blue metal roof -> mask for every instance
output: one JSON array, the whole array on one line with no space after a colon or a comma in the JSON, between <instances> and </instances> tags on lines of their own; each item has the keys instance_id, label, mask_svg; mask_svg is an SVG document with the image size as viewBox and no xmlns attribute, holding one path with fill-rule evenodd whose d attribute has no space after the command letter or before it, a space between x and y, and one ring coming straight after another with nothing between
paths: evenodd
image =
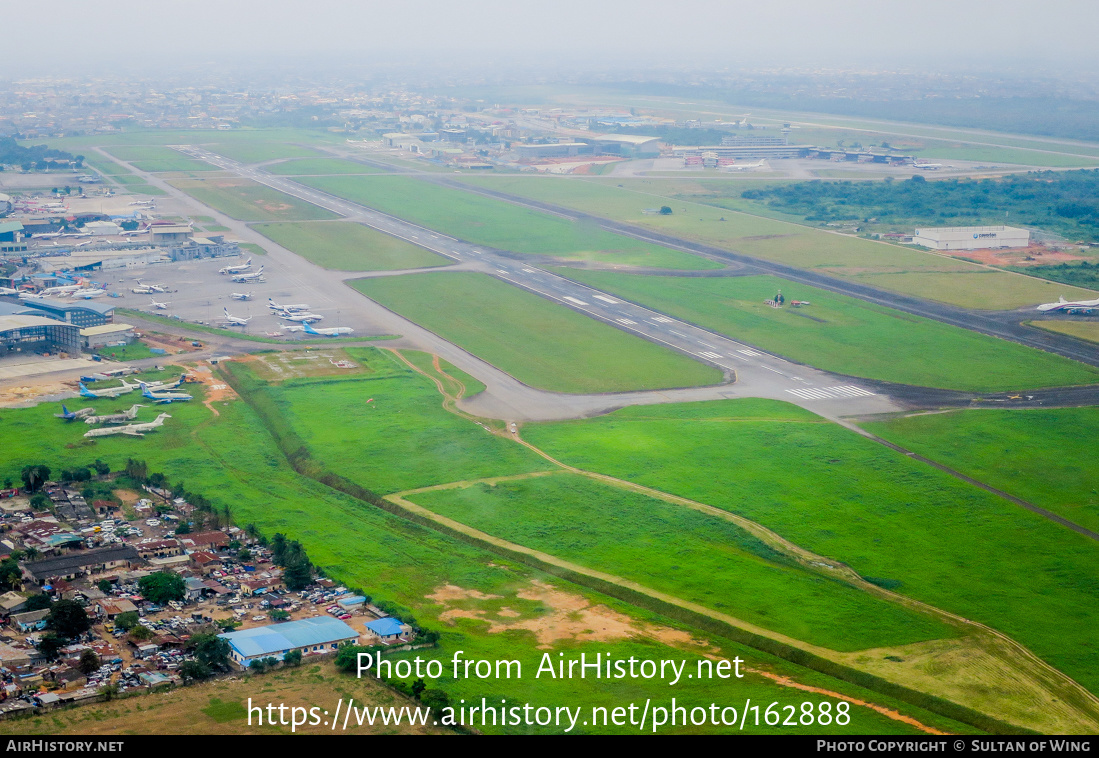
<instances>
[{"instance_id":1,"label":"blue metal roof","mask_svg":"<svg viewBox=\"0 0 1099 758\"><path fill-rule=\"evenodd\" d=\"M384 637L400 634L402 625L400 621L392 617L387 617L369 622L365 624L366 628L378 635Z\"/></svg>"},{"instance_id":2,"label":"blue metal roof","mask_svg":"<svg viewBox=\"0 0 1099 758\"><path fill-rule=\"evenodd\" d=\"M105 316L116 308L115 304L98 303L87 300L59 300L51 298L34 298L33 307L41 310L59 312L71 311L81 309L93 311Z\"/></svg>"},{"instance_id":3,"label":"blue metal roof","mask_svg":"<svg viewBox=\"0 0 1099 758\"><path fill-rule=\"evenodd\" d=\"M245 658L274 655L293 649L333 643L357 638L358 634L354 629L342 621L331 617L316 617L290 622L236 631L219 635L228 641L233 648Z\"/></svg>"}]
</instances>

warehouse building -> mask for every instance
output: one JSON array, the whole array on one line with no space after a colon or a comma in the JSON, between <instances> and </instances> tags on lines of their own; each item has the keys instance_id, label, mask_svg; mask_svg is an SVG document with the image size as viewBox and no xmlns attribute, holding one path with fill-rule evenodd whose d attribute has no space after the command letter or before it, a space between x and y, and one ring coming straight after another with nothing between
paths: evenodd
<instances>
[{"instance_id":1,"label":"warehouse building","mask_svg":"<svg viewBox=\"0 0 1099 758\"><path fill-rule=\"evenodd\" d=\"M963 227L917 228L912 239L913 243L936 250L942 251L987 249L994 248L1024 248L1030 245L1030 230L1005 226L984 226L982 227Z\"/></svg>"},{"instance_id":2,"label":"warehouse building","mask_svg":"<svg viewBox=\"0 0 1099 758\"><path fill-rule=\"evenodd\" d=\"M281 661L287 652L300 650L304 656L333 653L343 643L357 643L359 634L343 621L330 617L313 617L295 621L240 630L219 635L230 644L230 659L243 668L247 668L253 661L272 657Z\"/></svg>"},{"instance_id":3,"label":"warehouse building","mask_svg":"<svg viewBox=\"0 0 1099 758\"><path fill-rule=\"evenodd\" d=\"M111 323L92 327L88 327L80 330L80 334L85 348L92 351L97 350L102 347L131 343L137 336L133 325L118 323Z\"/></svg>"},{"instance_id":4,"label":"warehouse building","mask_svg":"<svg viewBox=\"0 0 1099 758\"><path fill-rule=\"evenodd\" d=\"M86 300L64 300L42 297L23 299L16 296L5 295L0 297L0 314L14 311L21 315L35 315L71 324L80 327L89 327L109 323L113 320L115 306L104 303L97 303Z\"/></svg>"},{"instance_id":5,"label":"warehouse building","mask_svg":"<svg viewBox=\"0 0 1099 758\"><path fill-rule=\"evenodd\" d=\"M62 352L74 355L79 354L82 342L78 327L40 316L18 315L0 315L0 358L19 352Z\"/></svg>"}]
</instances>

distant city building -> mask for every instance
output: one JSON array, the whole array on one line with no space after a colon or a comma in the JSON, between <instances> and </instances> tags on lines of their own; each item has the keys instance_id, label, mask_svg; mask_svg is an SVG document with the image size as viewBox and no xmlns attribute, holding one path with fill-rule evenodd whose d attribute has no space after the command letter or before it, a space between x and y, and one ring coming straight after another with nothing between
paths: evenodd
<instances>
[{"instance_id":1,"label":"distant city building","mask_svg":"<svg viewBox=\"0 0 1099 758\"><path fill-rule=\"evenodd\" d=\"M954 250L968 250L998 248L1024 248L1030 245L1030 230L1005 226L983 226L976 227L917 228L911 242L932 249L945 251Z\"/></svg>"}]
</instances>

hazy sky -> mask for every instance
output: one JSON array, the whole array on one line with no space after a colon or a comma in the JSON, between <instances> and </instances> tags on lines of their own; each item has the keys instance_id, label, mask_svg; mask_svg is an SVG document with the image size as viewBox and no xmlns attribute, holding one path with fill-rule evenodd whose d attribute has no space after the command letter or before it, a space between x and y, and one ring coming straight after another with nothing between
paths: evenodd
<instances>
[{"instance_id":1,"label":"hazy sky","mask_svg":"<svg viewBox=\"0 0 1099 758\"><path fill-rule=\"evenodd\" d=\"M658 65L664 61L757 66L811 63L840 66L862 62L944 68L955 65L993 70L1010 62L1076 69L1099 70L1099 13L1094 0L753 0L553 0L544 3L525 0L153 0L52 0L47 3L0 0L0 28L6 30L0 48L0 76L27 76L39 71L79 71L117 62L133 70L146 65L171 66L248 58L254 64L285 57L316 56L417 63L434 61L441 53L464 58L541 58L547 62L590 60L596 55Z\"/></svg>"}]
</instances>

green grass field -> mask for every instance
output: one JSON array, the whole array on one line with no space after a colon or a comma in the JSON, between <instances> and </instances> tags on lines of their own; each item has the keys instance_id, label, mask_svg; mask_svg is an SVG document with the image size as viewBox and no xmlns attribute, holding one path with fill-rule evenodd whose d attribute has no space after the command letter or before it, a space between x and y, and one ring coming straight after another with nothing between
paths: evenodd
<instances>
[{"instance_id":1,"label":"green grass field","mask_svg":"<svg viewBox=\"0 0 1099 758\"><path fill-rule=\"evenodd\" d=\"M375 351L348 349L367 370L349 377L289 380L269 389L288 419L318 459L366 488L382 494L466 479L546 470L551 465L526 449L506 441L442 409L442 398L428 379L412 371L390 355Z\"/></svg>"},{"instance_id":2,"label":"green grass field","mask_svg":"<svg viewBox=\"0 0 1099 758\"><path fill-rule=\"evenodd\" d=\"M242 179L220 179L174 179L171 184L203 203L233 218L243 221L290 221L323 220L338 218L336 214L281 192L251 181Z\"/></svg>"},{"instance_id":3,"label":"green grass field","mask_svg":"<svg viewBox=\"0 0 1099 758\"><path fill-rule=\"evenodd\" d=\"M593 226L576 223L558 217L404 176L378 176L374 177L314 177L301 179L303 183L474 243L527 254L551 256L567 260L582 260L625 265L678 269L706 269L720 266L699 257L603 231Z\"/></svg>"},{"instance_id":4,"label":"green grass field","mask_svg":"<svg viewBox=\"0 0 1099 758\"><path fill-rule=\"evenodd\" d=\"M1054 287L1048 282L895 245L828 232L787 221L742 213L708 204L714 198L712 193L685 196L665 195L659 180L634 180L513 177L463 177L470 184L556 204L752 256L820 272L885 289L972 308L1007 309L1046 302ZM642 210L667 204L673 209L673 215L644 214ZM1074 298L1097 297L1088 290L1070 288Z\"/></svg>"},{"instance_id":5,"label":"green grass field","mask_svg":"<svg viewBox=\"0 0 1099 758\"><path fill-rule=\"evenodd\" d=\"M352 161L333 158L299 158L269 165L265 169L273 174L298 176L311 175L357 174L372 174L379 173L381 169Z\"/></svg>"},{"instance_id":6,"label":"green grass field","mask_svg":"<svg viewBox=\"0 0 1099 758\"><path fill-rule=\"evenodd\" d=\"M413 244L357 223L329 222L323 223L291 223L257 224L253 228L282 246L324 268L348 271L397 270L449 265L452 261Z\"/></svg>"},{"instance_id":7,"label":"green grass field","mask_svg":"<svg viewBox=\"0 0 1099 758\"><path fill-rule=\"evenodd\" d=\"M261 140L247 141L238 140L234 141L218 141L204 146L211 151L246 164L257 163L271 160L295 158L301 157L306 158L323 156L322 152L300 145L286 142Z\"/></svg>"},{"instance_id":8,"label":"green grass field","mask_svg":"<svg viewBox=\"0 0 1099 758\"><path fill-rule=\"evenodd\" d=\"M720 507L757 521L807 549L844 562L865 577L913 597L1002 630L1093 691L1099 691L1099 644L1093 632L1099 625L1099 583L1093 569L1099 559L1099 544L1008 502L789 405L772 401L738 400L645 408L631 407L597 419L525 426L524 437L566 463L622 478Z\"/></svg>"},{"instance_id":9,"label":"green grass field","mask_svg":"<svg viewBox=\"0 0 1099 758\"><path fill-rule=\"evenodd\" d=\"M115 157L132 164L141 171L152 172L187 171L214 171L218 168L206 162L193 159L171 148L152 145L137 145L123 146L106 147L106 151Z\"/></svg>"},{"instance_id":10,"label":"green grass field","mask_svg":"<svg viewBox=\"0 0 1099 758\"><path fill-rule=\"evenodd\" d=\"M1098 369L1047 353L772 276L721 277L663 277L557 268L562 275L805 364L843 374L914 385L976 391L1012 390L1099 382ZM787 302L785 309L774 309L763 303L781 290ZM810 301L810 305L794 309L792 300Z\"/></svg>"},{"instance_id":11,"label":"green grass field","mask_svg":"<svg viewBox=\"0 0 1099 758\"><path fill-rule=\"evenodd\" d=\"M1028 322L1029 325L1039 329L1068 335L1092 342L1099 342L1099 323L1092 321L1064 321L1042 320Z\"/></svg>"},{"instance_id":12,"label":"green grass field","mask_svg":"<svg viewBox=\"0 0 1099 758\"><path fill-rule=\"evenodd\" d=\"M862 425L875 434L1046 509L1099 533L1099 468L1095 466L1094 447L1089 443L1099 432L1099 407L1031 410L973 410L907 417Z\"/></svg>"},{"instance_id":13,"label":"green grass field","mask_svg":"<svg viewBox=\"0 0 1099 758\"><path fill-rule=\"evenodd\" d=\"M956 631L936 621L842 583L806 571L736 525L716 517L573 474L561 473L552 476L412 494L409 499L431 510L498 537L637 582L813 644L837 650L858 650L954 636Z\"/></svg>"},{"instance_id":14,"label":"green grass field","mask_svg":"<svg viewBox=\"0 0 1099 758\"><path fill-rule=\"evenodd\" d=\"M104 358L113 359L121 361L128 361L154 357L147 345L140 341L135 341L127 345L102 347L96 354Z\"/></svg>"},{"instance_id":15,"label":"green grass field","mask_svg":"<svg viewBox=\"0 0 1099 758\"><path fill-rule=\"evenodd\" d=\"M464 273L432 273L358 280L352 284L358 291L500 368L528 385L548 390L577 393L610 392L717 384L722 381L721 371L624 332L482 274Z\"/></svg>"}]
</instances>

